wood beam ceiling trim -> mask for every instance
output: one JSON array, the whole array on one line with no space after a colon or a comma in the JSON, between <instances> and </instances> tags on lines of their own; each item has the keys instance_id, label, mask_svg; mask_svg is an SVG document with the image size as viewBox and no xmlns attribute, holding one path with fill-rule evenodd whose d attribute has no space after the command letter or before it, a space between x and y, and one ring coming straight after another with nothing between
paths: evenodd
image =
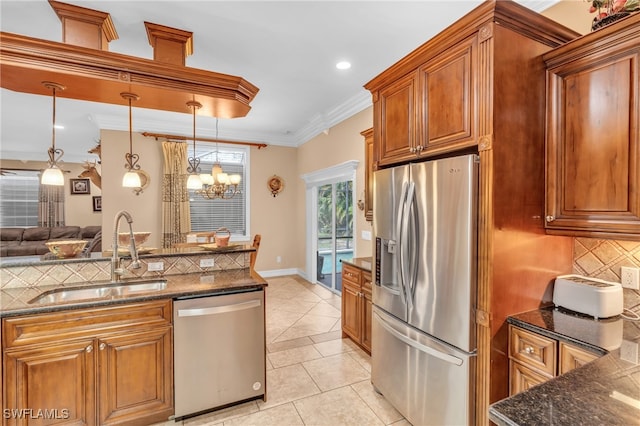
<instances>
[{"instance_id":1,"label":"wood beam ceiling trim","mask_svg":"<svg viewBox=\"0 0 640 426\"><path fill-rule=\"evenodd\" d=\"M195 140L198 141L227 144L241 145L257 147L259 149L268 147L268 145L264 143L260 143L239 141L232 141L210 138L196 137ZM163 134L159 133L146 132L142 132L142 135L146 137L155 137L157 141L160 137L160 139L173 140L185 141L189 140L193 140L195 138L182 135Z\"/></svg>"},{"instance_id":2,"label":"wood beam ceiling trim","mask_svg":"<svg viewBox=\"0 0 640 426\"><path fill-rule=\"evenodd\" d=\"M200 112L205 115L226 118L244 117L250 110L250 103L260 89L240 77L166 63L105 51L28 37L10 33L0 32L0 58L1 86L10 90L34 94L47 95L41 81L54 81L67 87L60 97L112 104L125 105L124 101L118 94L124 91L132 91L142 96L136 107L189 113L186 103L194 99L204 105Z\"/></svg>"}]
</instances>

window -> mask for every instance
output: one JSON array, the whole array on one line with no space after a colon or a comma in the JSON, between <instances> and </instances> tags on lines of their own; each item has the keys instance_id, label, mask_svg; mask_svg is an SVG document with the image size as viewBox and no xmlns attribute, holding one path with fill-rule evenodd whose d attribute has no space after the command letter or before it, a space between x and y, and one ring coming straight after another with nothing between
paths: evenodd
<instances>
[{"instance_id":1,"label":"window","mask_svg":"<svg viewBox=\"0 0 640 426\"><path fill-rule=\"evenodd\" d=\"M39 182L38 171L9 171L4 175L0 175L0 227L22 227L37 226L38 220L38 196Z\"/></svg>"},{"instance_id":2,"label":"window","mask_svg":"<svg viewBox=\"0 0 640 426\"><path fill-rule=\"evenodd\" d=\"M238 174L242 177L239 186L241 193L230 199L207 199L190 190L191 227L193 232L203 232L215 230L221 227L227 227L231 232L233 237L243 239L249 239L248 215L249 209L248 205L249 195L249 147L221 146L217 147L210 143L196 143L196 154L200 161L201 174L209 174L215 162L219 162L224 172L228 174Z\"/></svg>"}]
</instances>

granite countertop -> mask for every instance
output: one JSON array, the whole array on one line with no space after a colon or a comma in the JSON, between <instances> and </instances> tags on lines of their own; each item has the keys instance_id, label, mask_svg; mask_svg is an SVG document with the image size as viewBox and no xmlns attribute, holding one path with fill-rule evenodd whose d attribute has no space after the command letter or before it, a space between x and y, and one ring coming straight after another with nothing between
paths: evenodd
<instances>
[{"instance_id":1,"label":"granite countertop","mask_svg":"<svg viewBox=\"0 0 640 426\"><path fill-rule=\"evenodd\" d=\"M237 290L267 287L267 283L259 274L248 268L205 273L197 273L177 275L169 275L155 279L160 280L166 280L166 286L163 290L141 291L139 293L119 296L110 296L79 301L48 303L28 303L35 297L48 291L61 291L60 286L42 286L30 293L23 288L4 289L0 291L0 318L19 315L31 314L106 305L110 304L149 300L185 297L212 294ZM71 284L61 290L80 287L84 288L110 284L97 282L90 285L79 284L75 285ZM147 279L123 280L122 284L153 280Z\"/></svg>"},{"instance_id":2,"label":"granite countertop","mask_svg":"<svg viewBox=\"0 0 640 426\"><path fill-rule=\"evenodd\" d=\"M366 271L371 272L372 262L372 257L359 257L361 258L345 259L341 260L342 263L346 263L354 266L358 268Z\"/></svg>"},{"instance_id":3,"label":"granite countertop","mask_svg":"<svg viewBox=\"0 0 640 426\"><path fill-rule=\"evenodd\" d=\"M636 352L634 360L619 348L623 344L638 347L640 343L640 323L618 317L598 320L582 315L549 307L512 316L507 319L508 323L558 340L567 342L603 356L585 365L530 389L490 405L489 414L490 420L501 426L548 425L574 425L578 424L617 425L637 424L640 413L640 361Z\"/></svg>"}]
</instances>

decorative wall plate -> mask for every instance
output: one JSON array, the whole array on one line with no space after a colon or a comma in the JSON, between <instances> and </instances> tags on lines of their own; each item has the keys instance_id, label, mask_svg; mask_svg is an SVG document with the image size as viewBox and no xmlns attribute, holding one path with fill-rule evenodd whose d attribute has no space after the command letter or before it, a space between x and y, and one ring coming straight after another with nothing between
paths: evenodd
<instances>
[{"instance_id":1,"label":"decorative wall plate","mask_svg":"<svg viewBox=\"0 0 640 426\"><path fill-rule=\"evenodd\" d=\"M274 175L268 180L267 184L270 191L273 197L276 197L284 188L284 180L280 177L276 175Z\"/></svg>"}]
</instances>

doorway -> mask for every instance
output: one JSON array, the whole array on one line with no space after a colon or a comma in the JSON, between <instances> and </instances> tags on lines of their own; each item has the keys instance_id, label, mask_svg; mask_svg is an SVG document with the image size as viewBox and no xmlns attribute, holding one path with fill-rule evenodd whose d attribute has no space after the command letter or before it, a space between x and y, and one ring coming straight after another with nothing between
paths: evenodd
<instances>
[{"instance_id":1,"label":"doorway","mask_svg":"<svg viewBox=\"0 0 640 426\"><path fill-rule=\"evenodd\" d=\"M317 281L324 286L335 292L341 292L342 286L342 259L353 259L353 181L348 180L335 183L321 185L317 187L316 207L317 211Z\"/></svg>"},{"instance_id":2,"label":"doorway","mask_svg":"<svg viewBox=\"0 0 640 426\"><path fill-rule=\"evenodd\" d=\"M355 256L355 237L356 233L354 215L355 209L353 193L357 193L355 186L355 174L359 161L353 160L329 168L309 173L301 176L306 184L306 196L307 226L306 237L307 245L306 278L311 282L320 284L336 293L341 293L342 285L342 260L351 259Z\"/></svg>"}]
</instances>

